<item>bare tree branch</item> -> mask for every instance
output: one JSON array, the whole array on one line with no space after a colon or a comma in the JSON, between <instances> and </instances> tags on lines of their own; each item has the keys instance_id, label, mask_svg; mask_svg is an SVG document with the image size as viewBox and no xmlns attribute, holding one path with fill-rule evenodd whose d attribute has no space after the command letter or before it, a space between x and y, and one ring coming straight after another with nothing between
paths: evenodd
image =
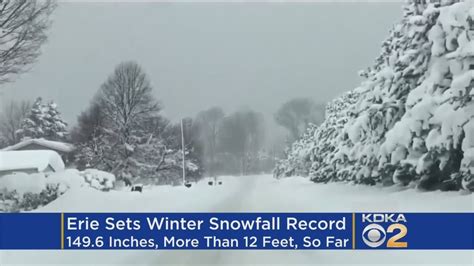
<instances>
[{"instance_id":1,"label":"bare tree branch","mask_svg":"<svg viewBox=\"0 0 474 266\"><path fill-rule=\"evenodd\" d=\"M146 119L158 113L161 109L158 103L152 95L152 87L145 73L137 63L133 62L125 62L118 65L113 73L101 87L100 93L99 97L103 114L112 125L109 125L118 133L119 141L123 144L128 143L132 131L140 127L142 122Z\"/></svg>"},{"instance_id":2,"label":"bare tree branch","mask_svg":"<svg viewBox=\"0 0 474 266\"><path fill-rule=\"evenodd\" d=\"M29 66L36 61L41 52L40 49L47 39L46 32L50 25L50 16L56 5L54 1L50 0L5 0L0 2L0 83L10 82L15 75L23 73L29 70Z\"/></svg>"}]
</instances>

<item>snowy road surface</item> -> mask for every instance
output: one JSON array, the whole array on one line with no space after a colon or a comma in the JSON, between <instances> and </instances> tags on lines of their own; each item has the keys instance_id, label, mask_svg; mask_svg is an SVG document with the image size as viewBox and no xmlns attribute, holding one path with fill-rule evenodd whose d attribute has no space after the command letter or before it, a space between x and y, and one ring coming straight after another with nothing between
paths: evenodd
<instances>
[{"instance_id":1,"label":"snowy road surface","mask_svg":"<svg viewBox=\"0 0 474 266\"><path fill-rule=\"evenodd\" d=\"M264 176L224 177L222 186L209 186L204 182L195 185L191 188L161 186L147 189L142 194L125 191L100 192L90 189L83 189L68 192L60 198L38 211L44 212L202 212L335 212L373 211L430 212L474 212L474 196L455 192L418 192L412 189L393 188L380 188L342 184L315 184L303 178L276 180L269 176ZM88 264L95 265L177 265L197 264L208 265L237 264L299 265L303 264L320 265L351 264L364 265L419 264L474 265L474 251L328 251L175 251L125 251L5 251L0 253L0 265L21 264L49 265L53 264L68 265Z\"/></svg>"}]
</instances>

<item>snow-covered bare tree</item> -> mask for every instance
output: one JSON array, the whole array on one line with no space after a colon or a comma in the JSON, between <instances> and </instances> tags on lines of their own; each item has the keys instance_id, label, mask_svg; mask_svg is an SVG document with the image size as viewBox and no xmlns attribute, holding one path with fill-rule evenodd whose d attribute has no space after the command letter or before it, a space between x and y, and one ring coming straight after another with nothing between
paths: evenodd
<instances>
[{"instance_id":1,"label":"snow-covered bare tree","mask_svg":"<svg viewBox=\"0 0 474 266\"><path fill-rule=\"evenodd\" d=\"M218 146L219 152L230 157L226 162L229 166L234 165L234 171L236 170L242 174L248 174L254 166L253 164L257 162L256 158L263 145L264 133L264 119L262 114L251 110L242 110L225 117L220 126L219 132Z\"/></svg>"},{"instance_id":2,"label":"snow-covered bare tree","mask_svg":"<svg viewBox=\"0 0 474 266\"><path fill-rule=\"evenodd\" d=\"M180 131L176 131L178 127L160 114L161 107L152 94L152 87L145 73L136 62L125 62L118 65L113 73L100 88L98 93L87 110L79 116L77 126L73 132L73 139L78 147L76 156L78 168L88 168L92 167L111 172L121 179L144 182L174 184L180 184L182 167L181 162L182 155L180 137ZM197 172L199 168L189 155L185 164L187 172ZM186 145L185 152L190 155L192 149L191 145Z\"/></svg>"},{"instance_id":3,"label":"snow-covered bare tree","mask_svg":"<svg viewBox=\"0 0 474 266\"><path fill-rule=\"evenodd\" d=\"M98 99L102 112L105 117L108 124L108 129L115 134L120 144L123 145L125 154L130 151L132 142L133 131L148 118L158 114L161 109L159 104L152 95L152 88L149 80L142 68L135 62L123 62L116 67L114 72L100 88Z\"/></svg>"},{"instance_id":4,"label":"snow-covered bare tree","mask_svg":"<svg viewBox=\"0 0 474 266\"><path fill-rule=\"evenodd\" d=\"M102 131L105 121L101 108L99 104L95 99L91 103L89 108L81 113L78 117L77 125L73 129L71 133L71 137L73 142L77 143L81 143L89 141L104 133Z\"/></svg>"},{"instance_id":5,"label":"snow-covered bare tree","mask_svg":"<svg viewBox=\"0 0 474 266\"><path fill-rule=\"evenodd\" d=\"M275 121L280 125L288 130L290 134L290 141L293 141L299 138L310 124L318 124L322 122L324 118L324 105L317 104L312 100L308 98L296 98L288 101L283 104L274 115Z\"/></svg>"},{"instance_id":6,"label":"snow-covered bare tree","mask_svg":"<svg viewBox=\"0 0 474 266\"><path fill-rule=\"evenodd\" d=\"M203 154L205 165L207 171L209 176L215 176L215 171L216 161L217 145L219 134L220 124L224 118L224 114L223 110L219 107L214 107L201 112L196 116L195 123L197 125L198 137L199 142L203 150Z\"/></svg>"},{"instance_id":7,"label":"snow-covered bare tree","mask_svg":"<svg viewBox=\"0 0 474 266\"><path fill-rule=\"evenodd\" d=\"M34 62L40 54L40 47L43 45L47 38L46 32L50 25L50 16L56 5L54 1L50 0L2 0L0 3L0 83L11 81L14 75L19 74L28 70L28 66Z\"/></svg>"},{"instance_id":8,"label":"snow-covered bare tree","mask_svg":"<svg viewBox=\"0 0 474 266\"><path fill-rule=\"evenodd\" d=\"M4 138L6 143L9 145L15 144L19 141L17 133L16 133L20 128L23 121L29 113L32 105L29 101L11 101L10 103L4 106L0 118L0 133Z\"/></svg>"},{"instance_id":9,"label":"snow-covered bare tree","mask_svg":"<svg viewBox=\"0 0 474 266\"><path fill-rule=\"evenodd\" d=\"M9 144L7 138L5 137L1 134L0 135L0 149L8 146Z\"/></svg>"}]
</instances>

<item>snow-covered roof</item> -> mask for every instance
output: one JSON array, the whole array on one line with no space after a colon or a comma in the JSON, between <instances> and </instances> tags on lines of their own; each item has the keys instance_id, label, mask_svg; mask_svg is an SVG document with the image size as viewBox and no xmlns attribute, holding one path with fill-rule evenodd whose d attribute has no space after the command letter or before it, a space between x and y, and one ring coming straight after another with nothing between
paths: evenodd
<instances>
[{"instance_id":1,"label":"snow-covered roof","mask_svg":"<svg viewBox=\"0 0 474 266\"><path fill-rule=\"evenodd\" d=\"M45 171L49 166L56 172L64 170L65 167L61 157L57 152L50 150L25 150L23 151L0 151L0 171L6 171L28 169L35 169L39 172Z\"/></svg>"},{"instance_id":2,"label":"snow-covered roof","mask_svg":"<svg viewBox=\"0 0 474 266\"><path fill-rule=\"evenodd\" d=\"M34 144L42 146L46 148L62 152L68 153L73 151L74 149L74 145L67 143L55 141L45 140L47 139L28 139L20 142L14 145L4 148L3 151L12 151L17 150L29 145Z\"/></svg>"}]
</instances>

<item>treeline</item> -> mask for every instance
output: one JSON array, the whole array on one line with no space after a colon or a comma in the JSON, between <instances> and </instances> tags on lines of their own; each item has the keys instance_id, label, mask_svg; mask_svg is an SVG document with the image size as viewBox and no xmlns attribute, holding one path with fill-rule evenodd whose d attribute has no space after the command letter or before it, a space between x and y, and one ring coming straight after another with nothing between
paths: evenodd
<instances>
[{"instance_id":1,"label":"treeline","mask_svg":"<svg viewBox=\"0 0 474 266\"><path fill-rule=\"evenodd\" d=\"M226 115L221 107L214 107L197 114L193 122L194 147L198 150L204 170L208 176L213 176L225 174L244 175L270 172L274 169L276 162L286 154L284 139L269 140L270 132L266 132L266 123L262 114L248 109L234 112ZM295 98L289 100L281 105L274 115L275 122L286 130L286 143L290 143L299 138L308 126L320 124L324 120L325 106L308 98Z\"/></svg>"},{"instance_id":2,"label":"treeline","mask_svg":"<svg viewBox=\"0 0 474 266\"><path fill-rule=\"evenodd\" d=\"M77 125L71 133L71 139L78 147L76 158L78 168L95 168L111 172L123 179L143 179L147 182L174 184L181 183L182 159L181 126L179 121L174 123L161 114L162 106L152 95L152 87L142 68L136 62L126 62L119 65L114 72L101 87L88 108L79 116ZM201 112L194 118L183 118L183 127L186 171L189 179L198 179L204 175L211 176L226 174L249 174L271 171L274 165L275 158L264 149L264 119L262 114L249 110L243 110L227 115L218 106Z\"/></svg>"},{"instance_id":3,"label":"treeline","mask_svg":"<svg viewBox=\"0 0 474 266\"><path fill-rule=\"evenodd\" d=\"M76 125L72 128L62 119L57 105L53 102L45 102L39 97L32 103L27 101L11 103L3 108L0 118L0 147L16 144L26 138L43 138L49 140L71 142L77 146L71 163L80 170L94 168L113 173L119 179L132 182L167 184L179 184L182 180L182 150L180 121L172 122L161 114L163 106L153 95L153 89L147 76L141 67L135 62L125 62L118 65L113 72L99 88L89 105L78 117ZM188 179L195 180L205 175L212 176L227 174L235 174L244 175L271 171L274 165L276 151L265 149L265 122L262 114L251 110L241 110L226 115L222 108L214 107L197 114L195 118L183 118L185 166Z\"/></svg>"},{"instance_id":4,"label":"treeline","mask_svg":"<svg viewBox=\"0 0 474 266\"><path fill-rule=\"evenodd\" d=\"M55 141L72 142L77 147L70 162L79 169L94 168L112 173L119 179L132 182L167 184L178 184L182 182L182 164L181 121L172 122L162 115L163 105L154 97L153 88L144 70L135 62L123 62L117 66L113 72L100 87L87 107L78 117L76 125L72 128L62 119L57 105L53 102L44 102L42 98L38 98L32 103L27 101L11 103L4 107L0 119L0 147L16 144L24 138L42 138ZM266 137L264 115L249 109L242 109L226 115L221 107L213 107L198 113L194 118L183 118L185 167L188 180L195 180L204 176L260 174L272 172L276 160L283 155L283 145L270 144ZM275 115L275 121L288 130L287 140L295 139L309 123L317 123L322 117L319 106L307 99L294 99L283 104Z\"/></svg>"},{"instance_id":5,"label":"treeline","mask_svg":"<svg viewBox=\"0 0 474 266\"><path fill-rule=\"evenodd\" d=\"M275 162L276 151L272 149L265 149L265 122L262 114L251 110L242 110L226 115L220 107L213 107L198 114L194 121L194 129L196 140L196 146L201 156L203 165L205 170L208 175L213 176L225 174L237 174L244 175L271 171Z\"/></svg>"}]
</instances>

